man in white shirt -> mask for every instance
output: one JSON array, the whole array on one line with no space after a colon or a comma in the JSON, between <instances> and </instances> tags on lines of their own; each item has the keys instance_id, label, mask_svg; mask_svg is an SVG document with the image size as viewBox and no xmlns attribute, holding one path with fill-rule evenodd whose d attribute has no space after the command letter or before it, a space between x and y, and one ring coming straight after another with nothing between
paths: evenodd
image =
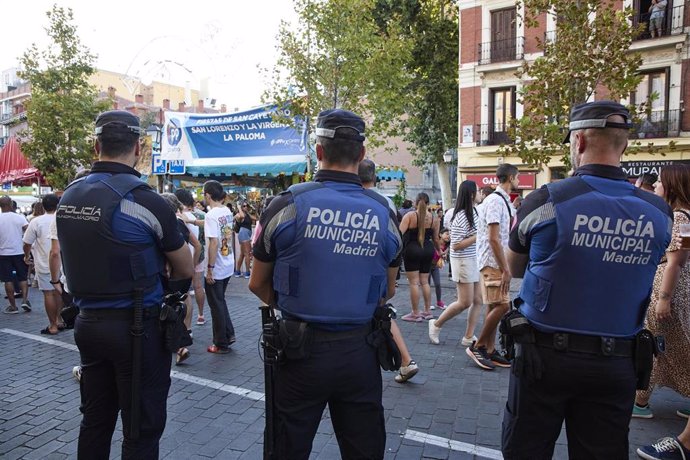
<instances>
[{"instance_id":1,"label":"man in white shirt","mask_svg":"<svg viewBox=\"0 0 690 460\"><path fill-rule=\"evenodd\" d=\"M22 242L22 236L28 225L26 218L21 214L13 212L11 198L3 195L0 200L0 281L5 283L6 294L10 304L2 311L7 314L17 314L19 310L16 305L13 281L14 275L19 282L23 300L21 306L25 312L30 312L31 308L28 298L28 285L27 281L28 267L24 261Z\"/></svg>"},{"instance_id":2,"label":"man in white shirt","mask_svg":"<svg viewBox=\"0 0 690 460\"><path fill-rule=\"evenodd\" d=\"M481 334L476 342L465 351L479 367L486 370L492 370L496 367L510 367L510 363L495 349L495 339L497 327L503 315L508 311L510 302L509 294L511 274L504 251L508 246L509 234L516 212L510 201L509 192L519 185L518 170L516 166L507 163L499 166L496 173L499 183L495 191L487 196L482 203L482 210L479 214L477 229L477 257L483 301L488 307Z\"/></svg>"},{"instance_id":3,"label":"man in white shirt","mask_svg":"<svg viewBox=\"0 0 690 460\"><path fill-rule=\"evenodd\" d=\"M51 246L51 227L55 221L55 214L59 201L58 195L49 194L43 197L42 202L45 214L38 216L31 220L23 238L24 261L28 265L32 262L30 257L32 253L38 286L44 296L44 303L49 325L40 331L43 334L54 335L59 332L59 313L62 303L59 291L55 289L55 285L60 284L59 275L54 280L51 276L49 261Z\"/></svg>"}]
</instances>

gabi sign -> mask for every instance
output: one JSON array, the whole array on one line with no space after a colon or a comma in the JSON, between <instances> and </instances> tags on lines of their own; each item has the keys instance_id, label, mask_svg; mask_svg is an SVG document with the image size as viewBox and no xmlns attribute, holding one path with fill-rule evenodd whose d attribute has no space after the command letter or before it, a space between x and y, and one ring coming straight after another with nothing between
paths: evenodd
<instances>
[{"instance_id":1,"label":"gabi sign","mask_svg":"<svg viewBox=\"0 0 690 460\"><path fill-rule=\"evenodd\" d=\"M495 174L468 174L464 176L466 180L470 180L475 182L479 188L486 186L496 187L500 184ZM536 188L536 173L528 172L523 173L521 171L518 176L519 182L518 190L532 190Z\"/></svg>"}]
</instances>

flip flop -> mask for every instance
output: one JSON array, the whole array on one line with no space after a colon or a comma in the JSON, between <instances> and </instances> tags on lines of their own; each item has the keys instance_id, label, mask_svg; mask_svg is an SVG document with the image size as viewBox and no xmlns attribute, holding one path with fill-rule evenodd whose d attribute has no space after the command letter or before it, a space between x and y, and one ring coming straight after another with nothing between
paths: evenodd
<instances>
[{"instance_id":1,"label":"flip flop","mask_svg":"<svg viewBox=\"0 0 690 460\"><path fill-rule=\"evenodd\" d=\"M59 333L57 332L50 332L50 330L48 326L40 331L41 334L46 335L56 335Z\"/></svg>"}]
</instances>

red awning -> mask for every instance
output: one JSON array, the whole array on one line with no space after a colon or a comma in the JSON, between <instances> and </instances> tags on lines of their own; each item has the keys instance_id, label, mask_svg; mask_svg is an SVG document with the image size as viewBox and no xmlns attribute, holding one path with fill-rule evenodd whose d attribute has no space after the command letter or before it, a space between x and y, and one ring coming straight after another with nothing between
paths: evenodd
<instances>
[{"instance_id":1,"label":"red awning","mask_svg":"<svg viewBox=\"0 0 690 460\"><path fill-rule=\"evenodd\" d=\"M39 176L38 170L32 166L26 157L22 154L19 143L14 135L12 136L0 151L0 183L17 182L32 180Z\"/></svg>"}]
</instances>

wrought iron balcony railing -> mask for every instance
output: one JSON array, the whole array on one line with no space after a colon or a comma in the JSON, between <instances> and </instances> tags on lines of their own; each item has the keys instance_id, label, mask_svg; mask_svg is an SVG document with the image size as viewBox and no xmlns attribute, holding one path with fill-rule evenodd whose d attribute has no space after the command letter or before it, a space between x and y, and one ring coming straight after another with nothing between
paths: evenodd
<instances>
[{"instance_id":1,"label":"wrought iron balcony railing","mask_svg":"<svg viewBox=\"0 0 690 460\"><path fill-rule=\"evenodd\" d=\"M675 137L679 136L681 115L683 113L679 110L669 110L665 111L656 111L652 112L647 116L642 115L640 121L636 122L630 134L630 139L641 139L662 138Z\"/></svg>"},{"instance_id":2,"label":"wrought iron balcony railing","mask_svg":"<svg viewBox=\"0 0 690 460\"><path fill-rule=\"evenodd\" d=\"M477 145L479 146L508 144L512 144L513 141L507 130L507 126L501 123L502 124L491 124L477 125Z\"/></svg>"},{"instance_id":3,"label":"wrought iron balcony railing","mask_svg":"<svg viewBox=\"0 0 690 460\"><path fill-rule=\"evenodd\" d=\"M668 10L667 9L663 22L662 21L663 26L659 36L677 35L683 33L684 22L685 5L680 5ZM657 37L652 37L650 30L650 12L635 11L633 18L633 25L637 26L644 23L644 30L634 40L641 40L653 38L659 38Z\"/></svg>"},{"instance_id":4,"label":"wrought iron balcony railing","mask_svg":"<svg viewBox=\"0 0 690 460\"><path fill-rule=\"evenodd\" d=\"M478 62L480 65L500 62L504 62L523 59L524 53L524 37L509 38L511 39L496 40L489 42L478 44Z\"/></svg>"}]
</instances>

